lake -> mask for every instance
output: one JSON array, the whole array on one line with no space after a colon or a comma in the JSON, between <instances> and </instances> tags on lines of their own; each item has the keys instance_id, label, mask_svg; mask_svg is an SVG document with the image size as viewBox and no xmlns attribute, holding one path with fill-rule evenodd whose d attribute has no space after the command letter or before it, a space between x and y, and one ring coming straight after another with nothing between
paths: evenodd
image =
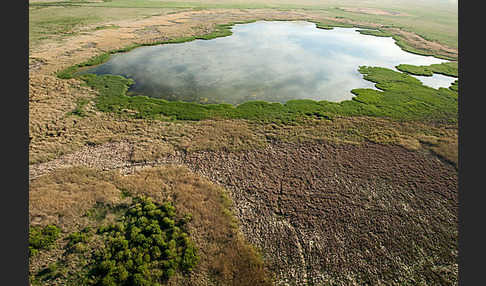
<instances>
[{"instance_id":1,"label":"lake","mask_svg":"<svg viewBox=\"0 0 486 286\"><path fill-rule=\"evenodd\" d=\"M237 24L232 29L233 35L209 40L198 40L182 43L140 47L129 52L112 55L109 61L82 73L113 74L133 79L135 83L128 91L128 95L143 95L171 100L178 100L202 103L223 103L238 104L251 100L260 100L283 103L291 99L308 99L338 102L351 99L353 95L350 91L356 88L374 88L374 83L364 80L358 69L361 65L386 67L394 70L397 64L427 65L446 62L446 60L409 53L402 50L391 37L378 37L360 34L355 28L335 28L331 30L317 29L314 23L299 21L260 21L247 24ZM425 84L434 88L448 87L456 78L440 75L429 77L415 76Z\"/></svg>"}]
</instances>

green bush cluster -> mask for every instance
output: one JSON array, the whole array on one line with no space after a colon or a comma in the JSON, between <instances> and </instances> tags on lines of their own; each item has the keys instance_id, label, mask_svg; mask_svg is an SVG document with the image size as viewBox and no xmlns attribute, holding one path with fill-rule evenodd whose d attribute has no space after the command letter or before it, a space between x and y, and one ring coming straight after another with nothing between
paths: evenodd
<instances>
[{"instance_id":1,"label":"green bush cluster","mask_svg":"<svg viewBox=\"0 0 486 286\"><path fill-rule=\"evenodd\" d=\"M29 256L37 254L40 250L47 249L59 238L61 230L57 226L53 225L48 225L44 227L34 226L29 228Z\"/></svg>"},{"instance_id":2,"label":"green bush cluster","mask_svg":"<svg viewBox=\"0 0 486 286\"><path fill-rule=\"evenodd\" d=\"M78 232L74 232L69 235L66 239L68 240L68 244L66 246L67 248L71 248L78 244L88 242L89 239L91 235L89 226L88 228L84 228L84 229Z\"/></svg>"},{"instance_id":3,"label":"green bush cluster","mask_svg":"<svg viewBox=\"0 0 486 286\"><path fill-rule=\"evenodd\" d=\"M122 221L98 228L98 233L103 235L105 239L105 250L95 252L94 257L96 264L91 272L95 279L92 284L105 286L112 285L158 285L179 271L186 273L192 270L199 260L196 249L187 233L183 231L185 220L177 220L174 206L169 202L159 205L146 198L133 198L133 203L128 209Z\"/></svg>"}]
</instances>

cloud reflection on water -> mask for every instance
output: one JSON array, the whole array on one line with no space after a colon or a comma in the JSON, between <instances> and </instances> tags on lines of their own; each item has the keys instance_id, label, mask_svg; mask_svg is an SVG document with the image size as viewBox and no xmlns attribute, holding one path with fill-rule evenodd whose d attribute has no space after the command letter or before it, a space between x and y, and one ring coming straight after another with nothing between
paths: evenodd
<instances>
[{"instance_id":1,"label":"cloud reflection on water","mask_svg":"<svg viewBox=\"0 0 486 286\"><path fill-rule=\"evenodd\" d=\"M284 102L290 99L304 99L325 100L337 102L353 98L350 89L361 88L373 88L374 84L365 80L357 70L360 65L379 66L391 68L401 63L420 65L425 65L444 62L444 60L407 53L402 50L395 44L393 39L359 34L356 29L340 28L325 30L315 28L315 24L306 22L258 22L233 26L233 35L211 40L198 40L190 42L138 48L130 52L113 56L108 62L89 71L99 74L118 74L134 79L136 83L130 90L136 93L173 100L199 101L205 97L209 103L223 102L238 104L248 100L263 100L275 102ZM435 75L424 80L426 84L436 88L439 86L448 87L454 78Z\"/></svg>"}]
</instances>

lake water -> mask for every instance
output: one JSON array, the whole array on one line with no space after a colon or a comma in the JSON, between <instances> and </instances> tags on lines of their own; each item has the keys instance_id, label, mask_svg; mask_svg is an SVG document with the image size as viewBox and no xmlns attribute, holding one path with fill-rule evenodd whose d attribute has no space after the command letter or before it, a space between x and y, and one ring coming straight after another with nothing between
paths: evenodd
<instances>
[{"instance_id":1,"label":"lake water","mask_svg":"<svg viewBox=\"0 0 486 286\"><path fill-rule=\"evenodd\" d=\"M394 70L397 64L427 65L445 62L445 60L405 52L397 46L392 38L378 37L360 34L353 28L335 28L331 30L317 29L314 23L294 21L260 22L234 25L231 36L207 40L197 40L185 43L140 47L126 53L113 55L108 62L86 71L97 74L115 74L134 79L135 83L129 90L130 95L144 95L172 100L178 100L205 103L226 103L237 104L251 100L263 100L271 102L285 102L291 99L304 99L325 100L337 102L353 98L351 90L357 88L374 88L374 84L365 80L358 70L360 65L386 67ZM449 87L455 78L438 75L430 77L417 77L427 85L435 88L442 87Z\"/></svg>"}]
</instances>

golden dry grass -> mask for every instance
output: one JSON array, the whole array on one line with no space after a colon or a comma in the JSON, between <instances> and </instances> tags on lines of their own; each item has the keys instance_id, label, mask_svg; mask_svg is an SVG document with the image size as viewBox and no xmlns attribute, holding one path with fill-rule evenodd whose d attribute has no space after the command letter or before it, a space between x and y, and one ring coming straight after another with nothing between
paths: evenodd
<instances>
[{"instance_id":1,"label":"golden dry grass","mask_svg":"<svg viewBox=\"0 0 486 286\"><path fill-rule=\"evenodd\" d=\"M232 214L231 202L224 189L180 166L167 166L154 168L146 168L130 175L124 176L115 171L100 172L99 170L80 167L74 167L55 171L32 181L29 193L29 208L30 224L37 225L57 224L66 235L93 223L85 214L99 202L115 206L129 199L123 198L122 193L138 196L145 195L160 203L169 200L173 202L179 215L192 214L192 221L188 224L189 232L197 245L200 262L190 277L175 276L168 285L269 285L269 274L265 268L260 256L244 239L239 232L235 218ZM59 259L59 251L52 251L52 258L45 254L34 258L33 265L40 265L38 260ZM97 223L101 224L113 218L108 217Z\"/></svg>"}]
</instances>

